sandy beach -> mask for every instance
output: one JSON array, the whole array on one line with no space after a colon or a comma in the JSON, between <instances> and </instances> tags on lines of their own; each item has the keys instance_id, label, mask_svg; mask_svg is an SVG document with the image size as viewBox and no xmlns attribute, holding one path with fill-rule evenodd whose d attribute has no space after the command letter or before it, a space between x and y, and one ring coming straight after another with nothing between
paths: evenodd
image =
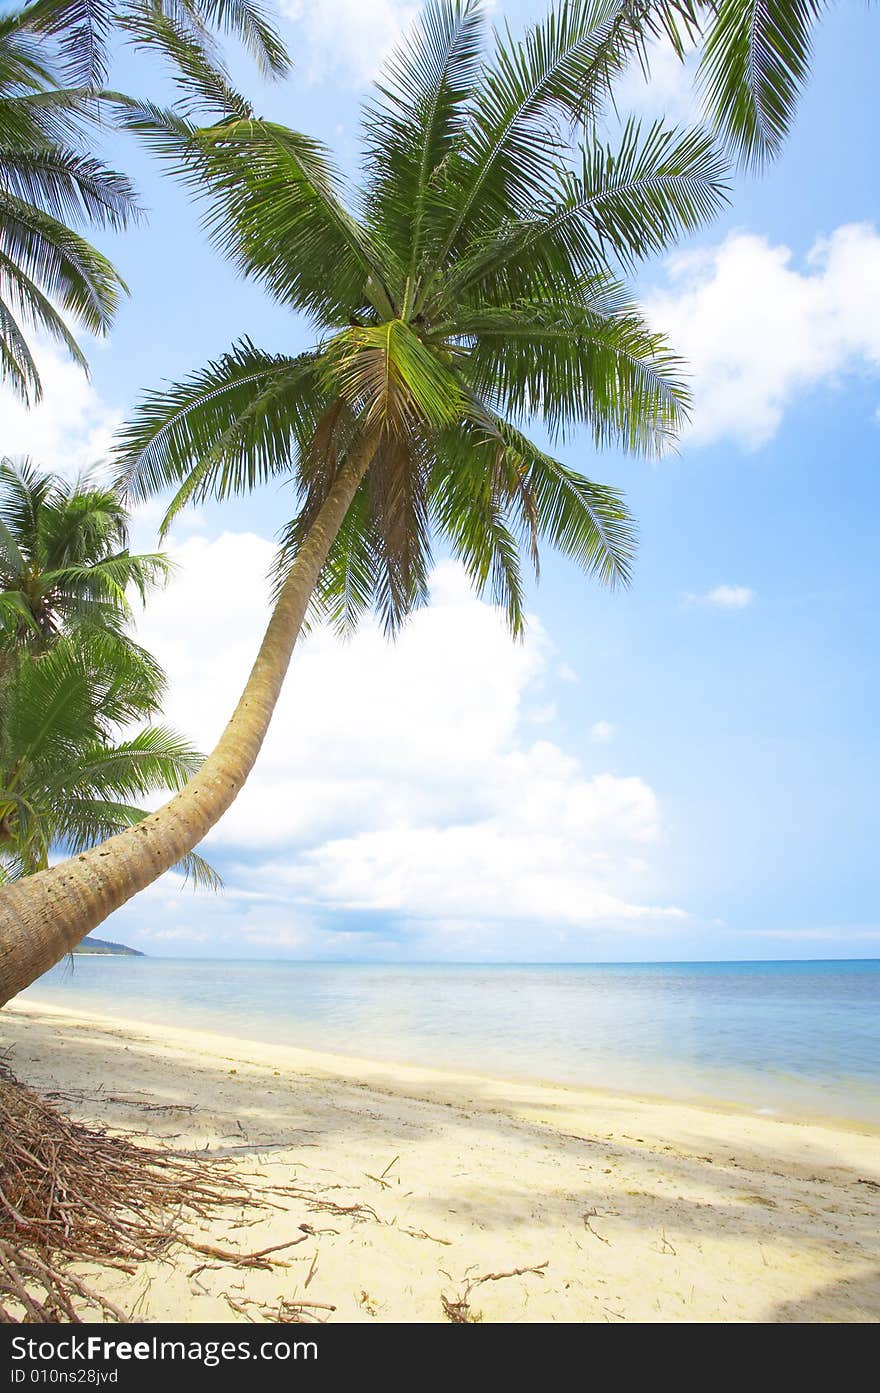
<instances>
[{"instance_id":1,"label":"sandy beach","mask_svg":"<svg viewBox=\"0 0 880 1393\"><path fill-rule=\"evenodd\" d=\"M593 1091L388 1064L60 1010L29 1001L13 1004L0 1014L0 1049L15 1074L76 1117L173 1146L228 1156L241 1174L258 1174L260 1184L295 1184L302 1194L271 1209L233 1212L190 1229L200 1242L251 1252L300 1238L271 1272L196 1264L182 1248L132 1274L101 1274L102 1290L136 1320L260 1320L278 1299L310 1299L318 1316L334 1321L442 1322L462 1299L469 1319L510 1322L673 1321L870 1321L880 1319L880 1136L866 1128L768 1118L730 1109L607 1095ZM339 1213L309 1206L309 1196L331 1201Z\"/></svg>"}]
</instances>

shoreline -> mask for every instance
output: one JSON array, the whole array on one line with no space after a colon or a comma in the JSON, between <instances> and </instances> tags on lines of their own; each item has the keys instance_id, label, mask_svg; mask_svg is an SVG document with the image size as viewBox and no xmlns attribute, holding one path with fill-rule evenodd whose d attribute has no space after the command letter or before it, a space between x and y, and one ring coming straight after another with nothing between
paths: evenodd
<instances>
[{"instance_id":1,"label":"shoreline","mask_svg":"<svg viewBox=\"0 0 880 1393\"><path fill-rule=\"evenodd\" d=\"M621 1095L556 1083L490 1078L475 1073L380 1062L77 1011L18 1000L0 1014L0 1045L16 1075L83 1120L148 1136L150 1141L232 1158L235 1165L333 1191L375 1218L338 1220L307 1244L302 1262L315 1263L310 1292L337 1305L333 1320L443 1321L442 1292L454 1297L468 1274L549 1267L479 1288L479 1315L489 1321L787 1321L880 1319L880 1150L877 1129L758 1115L745 1109ZM171 1270L114 1278L113 1300L145 1319L228 1320L231 1312L210 1273L191 1280L185 1259L175 1259ZM209 1239L261 1247L288 1237L296 1214L240 1217L249 1226L235 1238L211 1220ZM237 1273L253 1300L311 1270L297 1259L283 1277Z\"/></svg>"},{"instance_id":2,"label":"shoreline","mask_svg":"<svg viewBox=\"0 0 880 1393\"><path fill-rule=\"evenodd\" d=\"M202 1037L215 1043L225 1041L252 1052L279 1051L296 1066L327 1071L328 1077L345 1075L355 1070L367 1077L379 1074L423 1082L450 1080L490 1083L498 1087L521 1087L561 1090L608 1103L616 1101L636 1105L681 1107L799 1125L840 1129L880 1139L880 1122L817 1108L799 1107L794 1100L790 1105L770 1108L746 1101L695 1090L675 1094L550 1078L541 1074L503 1073L492 1070L467 1069L456 1065L429 1065L413 1059L342 1053L336 1050L321 1051L305 1046L274 1042L200 1026L173 1026L128 1015L66 1007L31 996L16 998L4 1009L111 1025L159 1037L165 1034L190 1040L196 1049Z\"/></svg>"}]
</instances>

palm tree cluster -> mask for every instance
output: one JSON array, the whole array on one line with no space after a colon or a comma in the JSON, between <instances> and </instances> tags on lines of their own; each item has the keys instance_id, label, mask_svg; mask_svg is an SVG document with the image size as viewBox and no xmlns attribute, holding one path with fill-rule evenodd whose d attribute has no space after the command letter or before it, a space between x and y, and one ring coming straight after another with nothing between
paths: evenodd
<instances>
[{"instance_id":1,"label":"palm tree cluster","mask_svg":"<svg viewBox=\"0 0 880 1393\"><path fill-rule=\"evenodd\" d=\"M102 632L127 650L127 662L137 655L145 685L155 680L156 667L144 650L139 650L127 634L126 625L130 616L129 593L134 589L143 602L150 587L167 579L171 568L163 553L133 555L128 548L129 514L116 489L87 476L72 483L36 468L28 459L18 463L0 460L0 653L23 648L36 653L44 652L64 633Z\"/></svg>"},{"instance_id":2,"label":"palm tree cluster","mask_svg":"<svg viewBox=\"0 0 880 1393\"><path fill-rule=\"evenodd\" d=\"M29 465L2 461L0 465L0 885L45 868L53 845L77 853L147 816L136 801L160 789L178 789L198 768L202 759L185 741L163 726L141 725L160 709L166 683L159 665L127 633L130 610L126 592L132 587L142 596L169 571L163 555L132 555L127 548L127 514L116 491L83 480L73 485ZM186 866L200 880L214 883L214 873L196 856ZM122 736L135 723L141 728Z\"/></svg>"}]
</instances>

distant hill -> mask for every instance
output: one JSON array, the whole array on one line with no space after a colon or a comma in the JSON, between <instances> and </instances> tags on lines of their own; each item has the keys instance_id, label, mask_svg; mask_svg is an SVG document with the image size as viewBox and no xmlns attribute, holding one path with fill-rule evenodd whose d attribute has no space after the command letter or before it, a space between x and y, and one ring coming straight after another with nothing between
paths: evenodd
<instances>
[{"instance_id":1,"label":"distant hill","mask_svg":"<svg viewBox=\"0 0 880 1393\"><path fill-rule=\"evenodd\" d=\"M88 936L72 951L77 955L101 955L146 956L141 952L121 944Z\"/></svg>"}]
</instances>

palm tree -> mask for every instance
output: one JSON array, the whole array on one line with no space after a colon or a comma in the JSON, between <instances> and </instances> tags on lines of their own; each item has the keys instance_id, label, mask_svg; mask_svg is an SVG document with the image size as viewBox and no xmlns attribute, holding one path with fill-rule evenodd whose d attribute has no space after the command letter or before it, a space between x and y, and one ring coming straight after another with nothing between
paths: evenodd
<instances>
[{"instance_id":1,"label":"palm tree","mask_svg":"<svg viewBox=\"0 0 880 1393\"><path fill-rule=\"evenodd\" d=\"M147 816L131 800L161 789L177 790L200 765L202 757L166 728L147 726L123 739L119 731L149 718L161 707L166 679L155 659L130 638L128 590L134 588L143 600L150 588L168 577L170 566L163 554L134 555L127 549L128 515L117 489L85 479L69 483L30 464L0 460L0 885L46 867L51 847L61 845L77 853ZM217 884L216 874L197 856L183 864L199 883Z\"/></svg>"},{"instance_id":2,"label":"palm tree","mask_svg":"<svg viewBox=\"0 0 880 1393\"><path fill-rule=\"evenodd\" d=\"M20 651L0 675L0 886L47 867L51 847L61 845L74 855L127 827L138 825L147 815L134 801L157 790L180 788L201 764L201 755L165 727L145 726L132 736L120 739L117 728L142 718L155 708L155 691L145 690L139 665L121 658L118 644L103 644L93 630L87 641L80 632L56 639L52 647L38 656ZM216 875L199 857L189 857L182 867L200 883L217 885Z\"/></svg>"},{"instance_id":3,"label":"palm tree","mask_svg":"<svg viewBox=\"0 0 880 1393\"><path fill-rule=\"evenodd\" d=\"M172 568L162 553L132 554L128 548L128 513L118 489L85 477L73 483L37 469L30 461L1 460L0 465L0 654L26 649L42 653L62 634L86 628L100 630L141 655L125 630L131 613L127 594L134 588L143 602L150 587L167 579ZM144 674L156 669L152 659L143 653ZM155 689L154 677L147 684Z\"/></svg>"},{"instance_id":4,"label":"palm tree","mask_svg":"<svg viewBox=\"0 0 880 1393\"><path fill-rule=\"evenodd\" d=\"M675 432L687 404L677 360L632 304L611 265L630 267L713 214L724 196L721 163L704 134L628 124L617 149L602 144L594 129L615 78L644 34L624 0L568 0L518 42L497 35L494 54L484 59L480 7L474 0L433 3L391 62L365 113L364 185L348 198L323 146L269 121L241 120L198 132L147 112L143 123L208 206L207 225L215 243L280 302L315 322L316 345L299 356L266 353L245 340L180 384L147 397L121 441L124 483L134 499L177 485L167 520L188 501L229 495L283 477L298 489L298 510L284 532L275 606L252 672L219 744L184 789L143 823L77 858L0 892L0 1003L22 989L106 917L199 842L236 797L260 751L310 600L343 624L374 606L392 631L424 597L432 532L460 557L478 590L490 585L516 633L524 623L520 544L536 559L543 540L607 583L627 581L633 548L632 521L620 496L563 463L525 434L530 419L542 420L555 438L585 426L595 441L647 452L662 448ZM572 156L569 137L573 118L585 122L586 138Z\"/></svg>"}]
</instances>

